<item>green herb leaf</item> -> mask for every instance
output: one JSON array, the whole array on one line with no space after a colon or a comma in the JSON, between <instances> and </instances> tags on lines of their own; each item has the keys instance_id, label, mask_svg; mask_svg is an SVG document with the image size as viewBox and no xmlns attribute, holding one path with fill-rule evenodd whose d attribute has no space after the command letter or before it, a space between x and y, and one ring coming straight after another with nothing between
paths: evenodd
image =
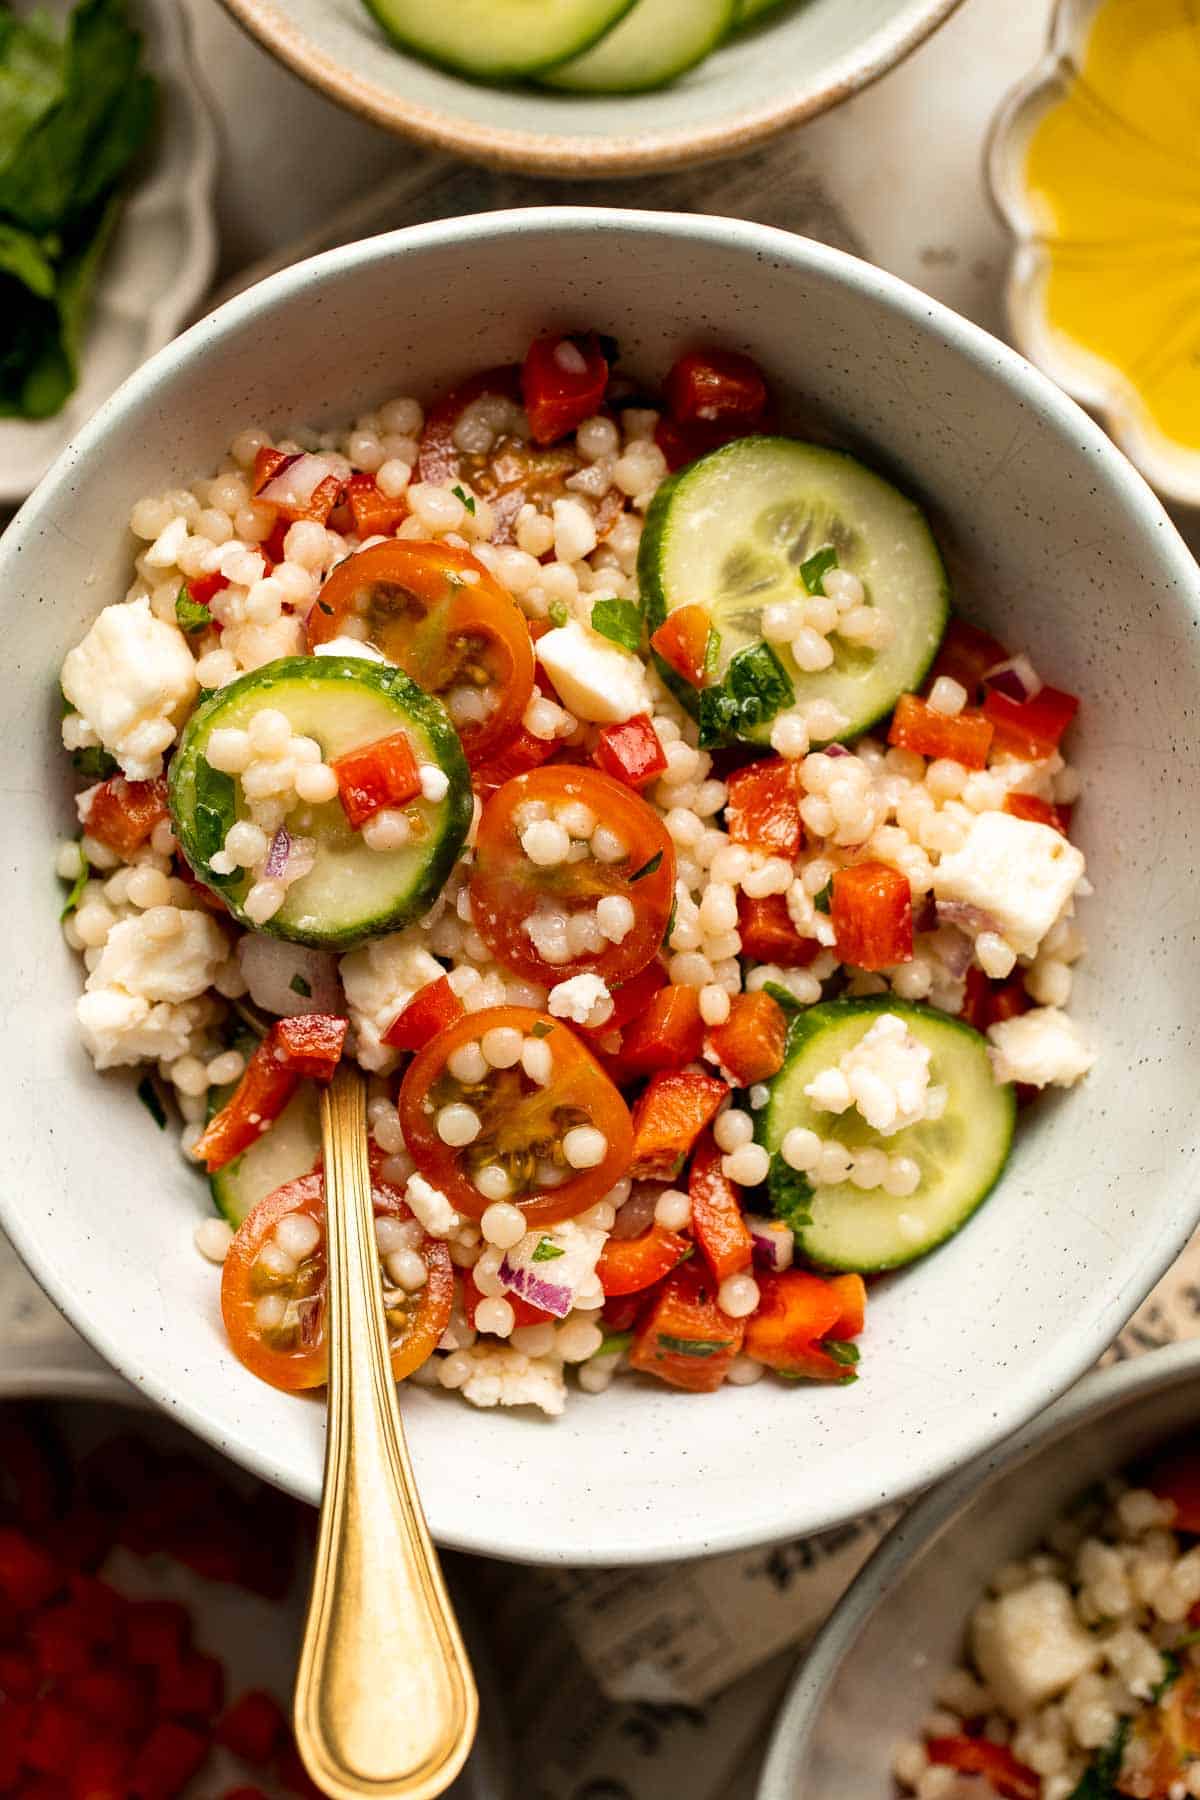
<instances>
[{"instance_id":1,"label":"green herb leaf","mask_svg":"<svg viewBox=\"0 0 1200 1800\"><path fill-rule=\"evenodd\" d=\"M699 699L699 748L704 749L719 747L729 742L734 737L739 713L738 703L723 686L717 685L702 689Z\"/></svg>"},{"instance_id":2,"label":"green herb leaf","mask_svg":"<svg viewBox=\"0 0 1200 1800\"><path fill-rule=\"evenodd\" d=\"M729 1341L692 1340L659 1333L657 1337L657 1344L662 1350L698 1358L708 1358L729 1348Z\"/></svg>"},{"instance_id":3,"label":"green herb leaf","mask_svg":"<svg viewBox=\"0 0 1200 1800\"><path fill-rule=\"evenodd\" d=\"M831 545L827 545L816 552L801 565L800 572L801 578L809 594L815 596L825 596L824 576L831 569L839 567L837 550Z\"/></svg>"},{"instance_id":4,"label":"green herb leaf","mask_svg":"<svg viewBox=\"0 0 1200 1800\"><path fill-rule=\"evenodd\" d=\"M136 1091L139 1099L160 1129L165 1129L167 1124L167 1115L156 1085L152 1077L146 1076L141 1081Z\"/></svg>"},{"instance_id":5,"label":"green herb leaf","mask_svg":"<svg viewBox=\"0 0 1200 1800\"><path fill-rule=\"evenodd\" d=\"M72 752L72 765L79 775L91 781L101 781L106 780L116 773L119 766L114 758L100 746L89 746Z\"/></svg>"},{"instance_id":6,"label":"green herb leaf","mask_svg":"<svg viewBox=\"0 0 1200 1800\"><path fill-rule=\"evenodd\" d=\"M1163 1673L1148 1698L1151 1705L1157 1705L1162 1701L1178 1679L1182 1671L1182 1667L1178 1654L1163 1650L1161 1654L1163 1665Z\"/></svg>"},{"instance_id":7,"label":"green herb leaf","mask_svg":"<svg viewBox=\"0 0 1200 1800\"><path fill-rule=\"evenodd\" d=\"M663 852L660 850L628 878L631 885L656 872L663 862Z\"/></svg>"},{"instance_id":8,"label":"green herb leaf","mask_svg":"<svg viewBox=\"0 0 1200 1800\"><path fill-rule=\"evenodd\" d=\"M60 922L65 919L78 907L84 890L90 877L90 869L86 859L81 855L81 869L71 886L60 914Z\"/></svg>"},{"instance_id":9,"label":"green herb leaf","mask_svg":"<svg viewBox=\"0 0 1200 1800\"><path fill-rule=\"evenodd\" d=\"M469 515L474 516L477 510L475 497L466 492L460 484L456 484L451 491L462 503Z\"/></svg>"},{"instance_id":10,"label":"green herb leaf","mask_svg":"<svg viewBox=\"0 0 1200 1800\"><path fill-rule=\"evenodd\" d=\"M746 646L731 659L723 684L704 688L700 693L699 730L700 748L710 748L724 744L767 723L794 702L794 688L790 677L773 648L764 641Z\"/></svg>"},{"instance_id":11,"label":"green herb leaf","mask_svg":"<svg viewBox=\"0 0 1200 1800\"><path fill-rule=\"evenodd\" d=\"M861 1354L857 1345L853 1342L826 1338L822 1340L821 1347L834 1361L849 1369L856 1367L861 1359Z\"/></svg>"},{"instance_id":12,"label":"green herb leaf","mask_svg":"<svg viewBox=\"0 0 1200 1800\"><path fill-rule=\"evenodd\" d=\"M548 610L550 619L553 626L560 629L568 623L570 616L568 609L562 601L551 601Z\"/></svg>"},{"instance_id":13,"label":"green herb leaf","mask_svg":"<svg viewBox=\"0 0 1200 1800\"><path fill-rule=\"evenodd\" d=\"M704 681L709 682L716 675L722 641L720 632L714 627L710 627L706 641L705 651L702 664L702 676Z\"/></svg>"},{"instance_id":14,"label":"green herb leaf","mask_svg":"<svg viewBox=\"0 0 1200 1800\"><path fill-rule=\"evenodd\" d=\"M227 835L236 818L236 792L233 776L215 769L202 755L196 758L194 812L196 847L206 866L223 847ZM206 868L204 879L216 884L239 878L240 872L232 876L221 876Z\"/></svg>"},{"instance_id":15,"label":"green herb leaf","mask_svg":"<svg viewBox=\"0 0 1200 1800\"><path fill-rule=\"evenodd\" d=\"M833 882L832 877L814 897L813 901L814 909L826 915L830 914L833 891Z\"/></svg>"},{"instance_id":16,"label":"green herb leaf","mask_svg":"<svg viewBox=\"0 0 1200 1800\"><path fill-rule=\"evenodd\" d=\"M814 1190L807 1177L789 1166L784 1160L780 1152L776 1151L772 1156L768 1182L774 1215L800 1234L811 1222L811 1203Z\"/></svg>"},{"instance_id":17,"label":"green herb leaf","mask_svg":"<svg viewBox=\"0 0 1200 1800\"><path fill-rule=\"evenodd\" d=\"M544 1237L540 1241L533 1253L531 1260L536 1263L545 1262L555 1260L565 1255L564 1249L556 1244L549 1237Z\"/></svg>"},{"instance_id":18,"label":"green herb leaf","mask_svg":"<svg viewBox=\"0 0 1200 1800\"><path fill-rule=\"evenodd\" d=\"M589 1360L593 1361L599 1358L621 1354L631 1348L633 1341L633 1331L607 1333L600 1348L595 1351Z\"/></svg>"},{"instance_id":19,"label":"green herb leaf","mask_svg":"<svg viewBox=\"0 0 1200 1800\"><path fill-rule=\"evenodd\" d=\"M208 606L193 599L185 583L177 595L175 604L176 622L187 635L195 635L208 629L212 623L212 616Z\"/></svg>"},{"instance_id":20,"label":"green herb leaf","mask_svg":"<svg viewBox=\"0 0 1200 1800\"><path fill-rule=\"evenodd\" d=\"M310 998L312 993L311 985L303 975L297 972L292 977L289 984L290 989L302 997Z\"/></svg>"},{"instance_id":21,"label":"green herb leaf","mask_svg":"<svg viewBox=\"0 0 1200 1800\"><path fill-rule=\"evenodd\" d=\"M549 1036L555 1029L553 1025L543 1020L538 1020L531 1028L530 1035L539 1040Z\"/></svg>"},{"instance_id":22,"label":"green herb leaf","mask_svg":"<svg viewBox=\"0 0 1200 1800\"><path fill-rule=\"evenodd\" d=\"M627 600L607 598L598 600L593 605L590 622L593 630L635 654L640 647L642 635L642 615L639 606Z\"/></svg>"},{"instance_id":23,"label":"green herb leaf","mask_svg":"<svg viewBox=\"0 0 1200 1800\"><path fill-rule=\"evenodd\" d=\"M1108 1745L1096 1755L1068 1800L1122 1800L1114 1785L1119 1777L1131 1723L1130 1718L1123 1718L1119 1722Z\"/></svg>"}]
</instances>

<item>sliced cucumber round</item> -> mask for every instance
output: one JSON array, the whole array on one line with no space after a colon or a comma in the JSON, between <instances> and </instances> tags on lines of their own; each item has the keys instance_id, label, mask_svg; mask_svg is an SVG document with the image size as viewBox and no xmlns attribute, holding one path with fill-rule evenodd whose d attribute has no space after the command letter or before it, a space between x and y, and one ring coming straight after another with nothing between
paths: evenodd
<instances>
[{"instance_id":1,"label":"sliced cucumber round","mask_svg":"<svg viewBox=\"0 0 1200 1800\"><path fill-rule=\"evenodd\" d=\"M234 916L250 928L314 947L343 950L373 935L396 930L427 911L446 881L465 843L474 807L470 777L459 739L443 707L399 670L354 657L285 658L255 670L219 690L188 720L169 772L169 802L177 836L196 876L220 893ZM419 763L436 763L449 779L448 791L441 801L413 800L406 809L415 822L411 839L401 850L375 852L348 823L338 799L318 806L296 804L285 823L289 832L316 840L316 861L309 873L288 887L282 908L262 926L247 918L242 906L255 875L243 869L226 878L210 866L235 820L249 813L238 778L213 769L204 754L211 732L218 727L246 728L255 714L266 707L284 712L294 731L316 739L328 761L404 730Z\"/></svg>"},{"instance_id":2,"label":"sliced cucumber round","mask_svg":"<svg viewBox=\"0 0 1200 1800\"><path fill-rule=\"evenodd\" d=\"M537 73L584 53L629 11L637 0L365 0L368 9L399 46L472 77L493 81Z\"/></svg>"},{"instance_id":3,"label":"sliced cucumber round","mask_svg":"<svg viewBox=\"0 0 1200 1800\"><path fill-rule=\"evenodd\" d=\"M313 1082L303 1081L286 1108L263 1135L247 1150L208 1178L216 1209L235 1231L259 1201L285 1183L311 1172L321 1154L322 1144L317 1092ZM230 1099L238 1084L232 1083L210 1092L208 1114L210 1118ZM248 1036L236 1045L249 1057L258 1041Z\"/></svg>"},{"instance_id":4,"label":"sliced cucumber round","mask_svg":"<svg viewBox=\"0 0 1200 1800\"><path fill-rule=\"evenodd\" d=\"M784 4L786 0L738 0L737 24L746 26L769 12L777 10Z\"/></svg>"},{"instance_id":5,"label":"sliced cucumber round","mask_svg":"<svg viewBox=\"0 0 1200 1800\"><path fill-rule=\"evenodd\" d=\"M861 1191L848 1182L815 1188L773 1154L770 1182L774 1198L790 1218L806 1208L810 1223L798 1225L798 1240L806 1256L822 1267L866 1273L899 1267L923 1255L955 1233L976 1210L1000 1177L1010 1150L1015 1119L1015 1090L994 1080L985 1038L966 1023L934 1010L886 996L819 1003L797 1016L789 1035L787 1060L771 1084L770 1100L756 1122L758 1139L774 1154L788 1131L800 1126L856 1149L876 1144L890 1155L913 1158L922 1170L915 1193L899 1199L880 1189ZM882 1139L853 1106L841 1115L815 1108L804 1090L818 1073L838 1063L884 1013L899 1016L931 1054L930 1082L947 1090L946 1108L938 1120L926 1120Z\"/></svg>"},{"instance_id":6,"label":"sliced cucumber round","mask_svg":"<svg viewBox=\"0 0 1200 1800\"><path fill-rule=\"evenodd\" d=\"M652 89L675 80L713 51L731 29L736 16L737 0L637 0L637 4L592 48L540 78L548 86L577 93L630 93Z\"/></svg>"},{"instance_id":7,"label":"sliced cucumber round","mask_svg":"<svg viewBox=\"0 0 1200 1800\"><path fill-rule=\"evenodd\" d=\"M799 670L786 643L772 646L792 685L796 709L818 698L832 703L847 722L838 739L856 737L890 712L900 694L918 689L937 651L950 609L948 581L940 554L923 512L894 487L846 453L782 437L748 437L721 447L681 470L660 487L648 512L639 555L639 583L650 632L676 607L699 602L709 610L719 638L715 675L722 680L734 655L762 642L762 608L805 596L800 566L828 545L836 549L838 566L862 579L869 599L892 623L892 641L881 651L867 650L833 634L834 663L816 674ZM767 741L779 712L735 730L748 741ZM676 677L672 685L693 711L698 709L698 694Z\"/></svg>"}]
</instances>

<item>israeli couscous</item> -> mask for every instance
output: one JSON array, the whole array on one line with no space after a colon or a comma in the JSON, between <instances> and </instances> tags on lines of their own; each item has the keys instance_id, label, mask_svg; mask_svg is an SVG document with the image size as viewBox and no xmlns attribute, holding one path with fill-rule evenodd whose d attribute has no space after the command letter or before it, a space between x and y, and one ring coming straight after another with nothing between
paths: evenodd
<instances>
[{"instance_id":1,"label":"israeli couscous","mask_svg":"<svg viewBox=\"0 0 1200 1800\"><path fill-rule=\"evenodd\" d=\"M563 1408L567 1367L593 1393L627 1369L697 1392L761 1377L853 1380L870 1274L910 1262L956 1231L990 1191L1008 1156L1018 1096L1079 1081L1094 1057L1065 1008L1083 941L1073 916L1086 865L1067 833L1080 782L1059 748L1078 704L987 633L949 616L946 572L923 514L889 483L843 452L776 434L772 396L755 364L726 350L683 355L653 402L615 370L616 346L591 334L540 337L522 365L482 372L428 407L399 396L342 430L280 438L243 428L217 473L133 507L134 581L65 658L63 741L86 785L76 798L82 836L61 846L65 938L87 967L78 1028L98 1070L148 1064L139 1093L162 1123L171 1101L183 1116L183 1153L209 1175L218 1215L199 1226L197 1247L221 1265L223 1314L235 1353L266 1380L292 1390L323 1381L323 1207L315 1085L348 1053L368 1072L378 1242L396 1369L478 1403Z\"/></svg>"}]
</instances>

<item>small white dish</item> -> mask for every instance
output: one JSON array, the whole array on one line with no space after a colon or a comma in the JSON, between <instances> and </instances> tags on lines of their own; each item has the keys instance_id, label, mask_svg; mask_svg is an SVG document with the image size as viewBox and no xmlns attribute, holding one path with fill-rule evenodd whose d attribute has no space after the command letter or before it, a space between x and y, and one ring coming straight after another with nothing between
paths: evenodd
<instances>
[{"instance_id":1,"label":"small white dish","mask_svg":"<svg viewBox=\"0 0 1200 1800\"><path fill-rule=\"evenodd\" d=\"M136 0L135 13L146 39L146 63L161 84L159 117L140 178L130 190L94 290L78 385L59 413L45 420L0 419L0 506L20 504L81 426L122 381L178 332L199 307L211 283L217 258L212 202L217 156L215 131L191 57L189 20L177 0ZM66 0L55 0L49 10L59 27L68 10Z\"/></svg>"}]
</instances>

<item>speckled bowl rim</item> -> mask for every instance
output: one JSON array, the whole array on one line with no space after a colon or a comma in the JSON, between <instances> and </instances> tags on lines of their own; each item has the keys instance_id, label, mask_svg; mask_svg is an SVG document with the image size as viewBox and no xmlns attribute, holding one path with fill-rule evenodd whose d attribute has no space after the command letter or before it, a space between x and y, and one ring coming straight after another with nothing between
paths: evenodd
<instances>
[{"instance_id":1,"label":"speckled bowl rim","mask_svg":"<svg viewBox=\"0 0 1200 1800\"><path fill-rule=\"evenodd\" d=\"M805 1655L779 1710L755 1800L798 1800L807 1746L843 1661L904 1572L946 1528L962 1528L970 1510L988 1488L1042 1448L1064 1438L1128 1401L1179 1385L1200 1382L1200 1339L1177 1343L1094 1372L1029 1425L940 1484L915 1505L868 1560Z\"/></svg>"},{"instance_id":2,"label":"speckled bowl rim","mask_svg":"<svg viewBox=\"0 0 1200 1800\"><path fill-rule=\"evenodd\" d=\"M608 137L521 131L490 126L409 100L355 75L321 51L267 0L220 0L246 32L296 74L332 100L373 123L435 149L453 153L486 166L565 179L647 174L733 157L842 103L880 79L926 40L962 4L962 0L910 0L899 18L871 34L856 54L843 58L834 77L797 95L778 98L713 125L665 132L646 132Z\"/></svg>"}]
</instances>

